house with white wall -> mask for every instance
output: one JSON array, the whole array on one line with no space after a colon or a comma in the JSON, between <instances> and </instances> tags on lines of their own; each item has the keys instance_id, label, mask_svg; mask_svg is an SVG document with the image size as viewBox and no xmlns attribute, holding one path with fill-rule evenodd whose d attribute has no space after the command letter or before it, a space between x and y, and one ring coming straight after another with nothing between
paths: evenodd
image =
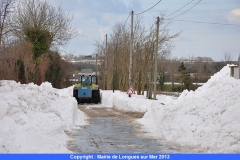
<instances>
[{"instance_id":1,"label":"house with white wall","mask_svg":"<svg viewBox=\"0 0 240 160\"><path fill-rule=\"evenodd\" d=\"M238 65L234 66L230 66L231 72L231 76L237 79L240 79L240 54L238 60Z\"/></svg>"}]
</instances>

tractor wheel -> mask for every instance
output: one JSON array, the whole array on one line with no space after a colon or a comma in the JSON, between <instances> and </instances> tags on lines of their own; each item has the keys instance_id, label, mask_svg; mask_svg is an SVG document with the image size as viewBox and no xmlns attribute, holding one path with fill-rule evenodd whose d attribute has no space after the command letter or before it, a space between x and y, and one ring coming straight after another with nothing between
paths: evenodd
<instances>
[{"instance_id":1,"label":"tractor wheel","mask_svg":"<svg viewBox=\"0 0 240 160\"><path fill-rule=\"evenodd\" d=\"M77 99L77 101L79 105L78 94L78 90L73 90L73 97L75 97L76 101Z\"/></svg>"},{"instance_id":2,"label":"tractor wheel","mask_svg":"<svg viewBox=\"0 0 240 160\"><path fill-rule=\"evenodd\" d=\"M102 94L100 94L99 98L99 102L101 105L102 101Z\"/></svg>"},{"instance_id":3,"label":"tractor wheel","mask_svg":"<svg viewBox=\"0 0 240 160\"><path fill-rule=\"evenodd\" d=\"M101 103L100 102L100 94L99 90L93 90L92 93L92 97L95 104Z\"/></svg>"}]
</instances>

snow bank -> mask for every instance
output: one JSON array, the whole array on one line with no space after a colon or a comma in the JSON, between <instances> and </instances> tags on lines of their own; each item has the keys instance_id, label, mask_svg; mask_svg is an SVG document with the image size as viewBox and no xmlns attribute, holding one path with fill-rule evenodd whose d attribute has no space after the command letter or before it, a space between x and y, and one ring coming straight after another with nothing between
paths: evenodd
<instances>
[{"instance_id":1,"label":"snow bank","mask_svg":"<svg viewBox=\"0 0 240 160\"><path fill-rule=\"evenodd\" d=\"M107 107L114 108L121 111L128 112L126 111L133 112L147 112L150 107L154 105L154 106L158 106L172 101L174 100L174 97L166 96L158 96L158 101L154 101L144 98L147 96L141 95L132 94L131 98L129 98L127 93L125 92L116 91L113 93L114 92L109 90L107 91L102 91L102 106Z\"/></svg>"},{"instance_id":2,"label":"snow bank","mask_svg":"<svg viewBox=\"0 0 240 160\"><path fill-rule=\"evenodd\" d=\"M157 101L146 99L144 96L132 95L132 98L128 98L126 93L122 92L103 91L103 102L104 106L113 107L119 110L135 112L146 112L143 118L138 120L137 121L143 124L145 129L157 138L163 139L177 143L183 146L187 146L194 147L194 150L198 152L227 153L231 152L240 153L240 80L230 77L230 69L228 65L219 72L212 76L207 83L200 87L195 91L185 91L176 100L172 97L160 95L157 96Z\"/></svg>"},{"instance_id":3,"label":"snow bank","mask_svg":"<svg viewBox=\"0 0 240 160\"><path fill-rule=\"evenodd\" d=\"M14 82L15 81L0 81L0 107L1 105L0 114L0 153L55 153L65 153L70 151L66 148L67 139L67 135L63 132L75 127L86 123L84 120L86 117L81 111L77 109L77 102L72 96L72 87L60 90L52 88L51 84L47 82L43 83L40 87L32 83L27 85Z\"/></svg>"},{"instance_id":4,"label":"snow bank","mask_svg":"<svg viewBox=\"0 0 240 160\"><path fill-rule=\"evenodd\" d=\"M221 152L226 153L231 152L240 153L240 103L240 81L229 76L230 70L228 66L226 66L219 72L213 76L211 78L208 82L194 92L192 91L184 91L178 99L165 106L152 105L148 111L139 122L143 123L147 128L151 128L153 132L152 133L158 137L184 145L197 147L199 152ZM154 125L150 126L148 121L151 121Z\"/></svg>"}]
</instances>

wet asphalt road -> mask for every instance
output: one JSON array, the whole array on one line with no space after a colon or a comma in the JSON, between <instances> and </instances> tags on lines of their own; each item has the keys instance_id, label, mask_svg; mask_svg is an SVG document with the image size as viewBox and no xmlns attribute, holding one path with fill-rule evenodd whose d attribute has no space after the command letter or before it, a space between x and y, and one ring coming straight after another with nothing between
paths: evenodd
<instances>
[{"instance_id":1,"label":"wet asphalt road","mask_svg":"<svg viewBox=\"0 0 240 160\"><path fill-rule=\"evenodd\" d=\"M79 108L89 116L89 124L82 129L74 133L69 135L72 140L68 142L68 149L76 153L178 153L182 152L180 148L158 141L160 140L153 139L149 137L143 136L145 132L140 130L141 126L133 120L143 117L143 113L125 113L116 111L112 109L96 108L89 108L86 106L79 106Z\"/></svg>"}]
</instances>

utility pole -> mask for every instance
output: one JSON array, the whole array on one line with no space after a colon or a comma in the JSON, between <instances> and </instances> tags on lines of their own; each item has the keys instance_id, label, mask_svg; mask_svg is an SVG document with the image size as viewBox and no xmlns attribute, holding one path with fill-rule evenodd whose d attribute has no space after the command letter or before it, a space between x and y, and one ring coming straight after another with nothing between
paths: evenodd
<instances>
[{"instance_id":1,"label":"utility pole","mask_svg":"<svg viewBox=\"0 0 240 160\"><path fill-rule=\"evenodd\" d=\"M107 35L106 33L106 37L105 48L105 90L107 90L108 83L107 85L108 82L107 79L107 73L108 75L107 70L107 56L108 58L107 53Z\"/></svg>"},{"instance_id":2,"label":"utility pole","mask_svg":"<svg viewBox=\"0 0 240 160\"><path fill-rule=\"evenodd\" d=\"M96 55L96 73L94 74L98 75L98 52Z\"/></svg>"},{"instance_id":3,"label":"utility pole","mask_svg":"<svg viewBox=\"0 0 240 160\"><path fill-rule=\"evenodd\" d=\"M152 99L153 89L153 85L154 77L153 79L154 75L153 76L154 72L154 63L152 63L151 66L151 70L149 78L148 87L148 91L147 95L148 99ZM153 62L154 58L154 50L155 52L154 48L154 46L155 48L154 43L152 43L151 48L152 48L151 52L151 56L150 54L151 58L150 58Z\"/></svg>"},{"instance_id":4,"label":"utility pole","mask_svg":"<svg viewBox=\"0 0 240 160\"><path fill-rule=\"evenodd\" d=\"M115 82L115 78L114 80L115 74L115 54L113 51L113 59L112 72L113 72L112 75L112 89L114 94L114 90L115 84L114 86Z\"/></svg>"},{"instance_id":5,"label":"utility pole","mask_svg":"<svg viewBox=\"0 0 240 160\"><path fill-rule=\"evenodd\" d=\"M132 10L131 15L131 32L130 36L131 34L130 43L130 56L129 71L129 88L132 84L132 74L131 76L132 72L132 61L133 47L133 37L134 39L133 34L133 17L134 13Z\"/></svg>"},{"instance_id":6,"label":"utility pole","mask_svg":"<svg viewBox=\"0 0 240 160\"><path fill-rule=\"evenodd\" d=\"M156 31L156 43L155 52L154 61L155 59L154 66L154 100L156 100L156 88L157 74L157 62L158 48L158 40L159 28L159 24L160 20L158 16L157 19L156 26L157 24Z\"/></svg>"}]
</instances>

